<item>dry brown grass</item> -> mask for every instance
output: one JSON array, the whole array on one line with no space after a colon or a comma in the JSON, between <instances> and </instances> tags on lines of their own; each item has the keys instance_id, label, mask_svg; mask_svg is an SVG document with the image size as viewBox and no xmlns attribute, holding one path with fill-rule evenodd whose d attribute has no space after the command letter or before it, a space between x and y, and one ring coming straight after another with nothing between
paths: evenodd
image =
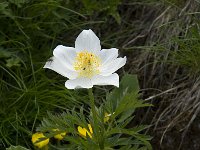
<instances>
[{"instance_id":1,"label":"dry brown grass","mask_svg":"<svg viewBox=\"0 0 200 150\"><path fill-rule=\"evenodd\" d=\"M141 123L150 121L152 126L151 131L155 133L158 131L162 133L160 139L160 145L168 132L175 127L181 135L181 139L178 143L180 149L189 128L198 115L200 110L200 81L199 74L191 73L188 68L181 64L176 64L176 57L173 58L172 53L179 51L179 44L171 41L174 38L185 38L192 27L199 25L197 20L200 9L200 2L193 0L187 0L179 5L164 3L144 4L140 5L140 3L135 4L135 10L132 10L129 5L127 12L130 12L125 17L131 17L135 20L132 21L137 29L132 35L127 38L122 47L134 55L129 56L132 61L129 67L131 72L137 72L141 81L142 94L146 100L151 101L154 105L154 107L147 110L145 115L141 118ZM136 54L137 58L134 58Z\"/></svg>"}]
</instances>

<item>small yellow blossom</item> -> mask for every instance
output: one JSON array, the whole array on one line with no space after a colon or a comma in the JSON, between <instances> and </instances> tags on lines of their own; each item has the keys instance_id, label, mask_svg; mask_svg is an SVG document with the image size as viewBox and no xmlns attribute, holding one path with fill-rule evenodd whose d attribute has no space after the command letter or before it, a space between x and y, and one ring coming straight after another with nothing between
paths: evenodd
<instances>
[{"instance_id":1,"label":"small yellow blossom","mask_svg":"<svg viewBox=\"0 0 200 150\"><path fill-rule=\"evenodd\" d=\"M38 133L34 133L32 136L32 142L36 147L41 148L45 146L49 143L49 138L46 138L43 133L42 133L36 132Z\"/></svg>"},{"instance_id":2,"label":"small yellow blossom","mask_svg":"<svg viewBox=\"0 0 200 150\"><path fill-rule=\"evenodd\" d=\"M115 112L111 114L109 114L106 112L104 116L104 123L108 122L110 118L111 115L115 113Z\"/></svg>"},{"instance_id":3,"label":"small yellow blossom","mask_svg":"<svg viewBox=\"0 0 200 150\"><path fill-rule=\"evenodd\" d=\"M55 139L62 140L66 134L66 132L62 132L62 133L55 135L54 136ZM59 131L59 129L53 129L53 131Z\"/></svg>"},{"instance_id":4,"label":"small yellow blossom","mask_svg":"<svg viewBox=\"0 0 200 150\"><path fill-rule=\"evenodd\" d=\"M85 128L80 127L79 125L78 127L78 131L81 136L86 137L87 134L91 139L92 137L93 131L91 125L92 124L88 124L89 131Z\"/></svg>"},{"instance_id":5,"label":"small yellow blossom","mask_svg":"<svg viewBox=\"0 0 200 150\"><path fill-rule=\"evenodd\" d=\"M104 123L105 123L109 121L111 115L107 113L105 113L104 119Z\"/></svg>"}]
</instances>

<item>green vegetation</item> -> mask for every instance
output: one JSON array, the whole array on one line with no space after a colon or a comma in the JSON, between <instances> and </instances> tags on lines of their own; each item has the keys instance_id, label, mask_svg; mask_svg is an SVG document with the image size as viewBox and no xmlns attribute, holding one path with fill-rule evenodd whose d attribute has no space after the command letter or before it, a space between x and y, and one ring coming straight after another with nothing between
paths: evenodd
<instances>
[{"instance_id":1,"label":"green vegetation","mask_svg":"<svg viewBox=\"0 0 200 150\"><path fill-rule=\"evenodd\" d=\"M80 112L75 110L78 108L76 106L72 109L65 112L67 113L58 114L54 115L49 113L48 118L44 118L41 125L37 130L38 131L46 134L47 138L51 138L59 133L67 132L67 136L64 136L64 139L62 140L63 144L59 146L59 145L56 146L51 143L49 147L51 149L59 148L78 149L128 149L152 149L150 143L149 144L150 137L142 134L140 132L148 127L143 125L132 127L127 129L127 125L131 122L134 117L132 115L136 109L143 107L152 106L146 103L142 100L138 100L138 94L139 88L136 76L130 75L125 75L122 79L120 86L120 88L116 88L108 94L106 98L96 109L96 116L94 117L91 109L89 112L82 107L80 108ZM89 132L88 126L89 122L92 126L93 133L90 133L90 136L87 135L85 139L79 135L81 133L77 131L77 127L80 126L86 128ZM105 113L110 114L109 118L105 120ZM58 132L53 131L53 129L58 129Z\"/></svg>"},{"instance_id":2,"label":"green vegetation","mask_svg":"<svg viewBox=\"0 0 200 150\"><path fill-rule=\"evenodd\" d=\"M148 134L155 138L151 141L155 150L160 148L159 142L164 145L165 149L173 149L175 145L184 145L185 149L194 149L194 140L190 140L184 139L193 122L199 118L199 93L200 83L199 76L200 52L199 20L200 2L196 0L143 0L104 0L100 1L94 0L91 1L87 0L74 1L70 0L0 0L0 149L4 149L12 145L20 145L30 149L33 147L31 140L31 136L43 120L40 130L47 131L47 127L52 124L51 117L61 117L68 112L72 113L72 108L75 106L75 111L79 116L80 111L76 111L77 108L82 108L87 121L91 119L89 115L88 102L88 96L85 90L70 91L65 88L63 83L66 79L49 70L43 69L44 64L51 55L54 48L59 44L70 46L74 46L74 41L78 34L84 29L92 29L100 37L103 48L112 47L120 48L120 52L128 56L128 63L120 73L122 78L124 72L136 74L138 75L141 91L141 97L155 106L146 108L132 112L126 114L130 116L122 115L118 121L129 118L129 126L133 129L136 125L145 124L151 124L152 128L148 128ZM95 92L98 104L101 106L102 100L109 99L109 95L105 95L104 91L109 92L113 90L109 87L96 87ZM171 141L181 141L181 142L170 144L167 136L171 129L176 130L180 139ZM110 108L111 104L106 104L106 111L113 112L117 108ZM43 117L47 117L49 124L44 124ZM135 118L131 121L132 113L135 113ZM100 114L105 111L99 106ZM170 138L176 138L173 133ZM115 99L108 101L111 102L115 101ZM49 111L49 118L46 116ZM86 127L86 123L81 125ZM17 149L13 147L9 149Z\"/></svg>"}]
</instances>

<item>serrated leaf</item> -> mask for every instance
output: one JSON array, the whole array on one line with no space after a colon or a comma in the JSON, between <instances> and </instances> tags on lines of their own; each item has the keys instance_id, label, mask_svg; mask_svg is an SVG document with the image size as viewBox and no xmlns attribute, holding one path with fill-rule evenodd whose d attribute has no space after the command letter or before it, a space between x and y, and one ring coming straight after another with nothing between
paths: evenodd
<instances>
[{"instance_id":1,"label":"serrated leaf","mask_svg":"<svg viewBox=\"0 0 200 150\"><path fill-rule=\"evenodd\" d=\"M151 139L149 136L143 135L138 133L137 130L134 129L136 128L128 129L115 128L111 129L107 134L109 135L118 134L124 134L132 136L137 139L137 140L142 141L142 145L146 145L149 150L152 150L152 147L148 140L152 140Z\"/></svg>"},{"instance_id":2,"label":"serrated leaf","mask_svg":"<svg viewBox=\"0 0 200 150\"><path fill-rule=\"evenodd\" d=\"M112 109L116 109L117 105L122 99L125 95L134 91L136 93L140 92L139 91L139 84L137 78L137 76L135 75L128 74L124 75L120 83L120 84L119 88L115 88L113 91L108 94L106 98L108 103L112 103L109 105L113 105L110 107L115 107Z\"/></svg>"},{"instance_id":3,"label":"serrated leaf","mask_svg":"<svg viewBox=\"0 0 200 150\"><path fill-rule=\"evenodd\" d=\"M113 118L114 118L118 116L117 122L120 123L122 123L131 116L134 112L136 108L145 107L151 106L151 104L144 103L144 101L138 99L139 95L139 85L138 80L136 75L126 74L121 80L119 88L114 89L112 92L107 95L107 98L106 105L105 105L110 112L111 113L115 112L113 116Z\"/></svg>"}]
</instances>

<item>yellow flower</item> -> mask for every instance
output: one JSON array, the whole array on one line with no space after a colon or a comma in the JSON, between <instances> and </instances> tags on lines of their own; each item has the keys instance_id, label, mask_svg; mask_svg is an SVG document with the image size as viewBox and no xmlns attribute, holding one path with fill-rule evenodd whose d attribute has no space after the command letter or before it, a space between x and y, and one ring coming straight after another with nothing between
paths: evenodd
<instances>
[{"instance_id":1,"label":"yellow flower","mask_svg":"<svg viewBox=\"0 0 200 150\"><path fill-rule=\"evenodd\" d=\"M66 134L66 132L62 132L62 133L55 135L54 136L55 139L62 140ZM59 129L53 129L53 131L59 131Z\"/></svg>"},{"instance_id":2,"label":"yellow flower","mask_svg":"<svg viewBox=\"0 0 200 150\"><path fill-rule=\"evenodd\" d=\"M92 137L93 131L91 125L92 124L88 124L89 131L85 128L80 127L79 125L78 127L78 131L81 136L86 137L87 134L91 139Z\"/></svg>"},{"instance_id":3,"label":"yellow flower","mask_svg":"<svg viewBox=\"0 0 200 150\"><path fill-rule=\"evenodd\" d=\"M38 132L32 135L32 142L36 147L41 148L45 146L49 143L49 138L46 138L43 133L40 133Z\"/></svg>"}]
</instances>

